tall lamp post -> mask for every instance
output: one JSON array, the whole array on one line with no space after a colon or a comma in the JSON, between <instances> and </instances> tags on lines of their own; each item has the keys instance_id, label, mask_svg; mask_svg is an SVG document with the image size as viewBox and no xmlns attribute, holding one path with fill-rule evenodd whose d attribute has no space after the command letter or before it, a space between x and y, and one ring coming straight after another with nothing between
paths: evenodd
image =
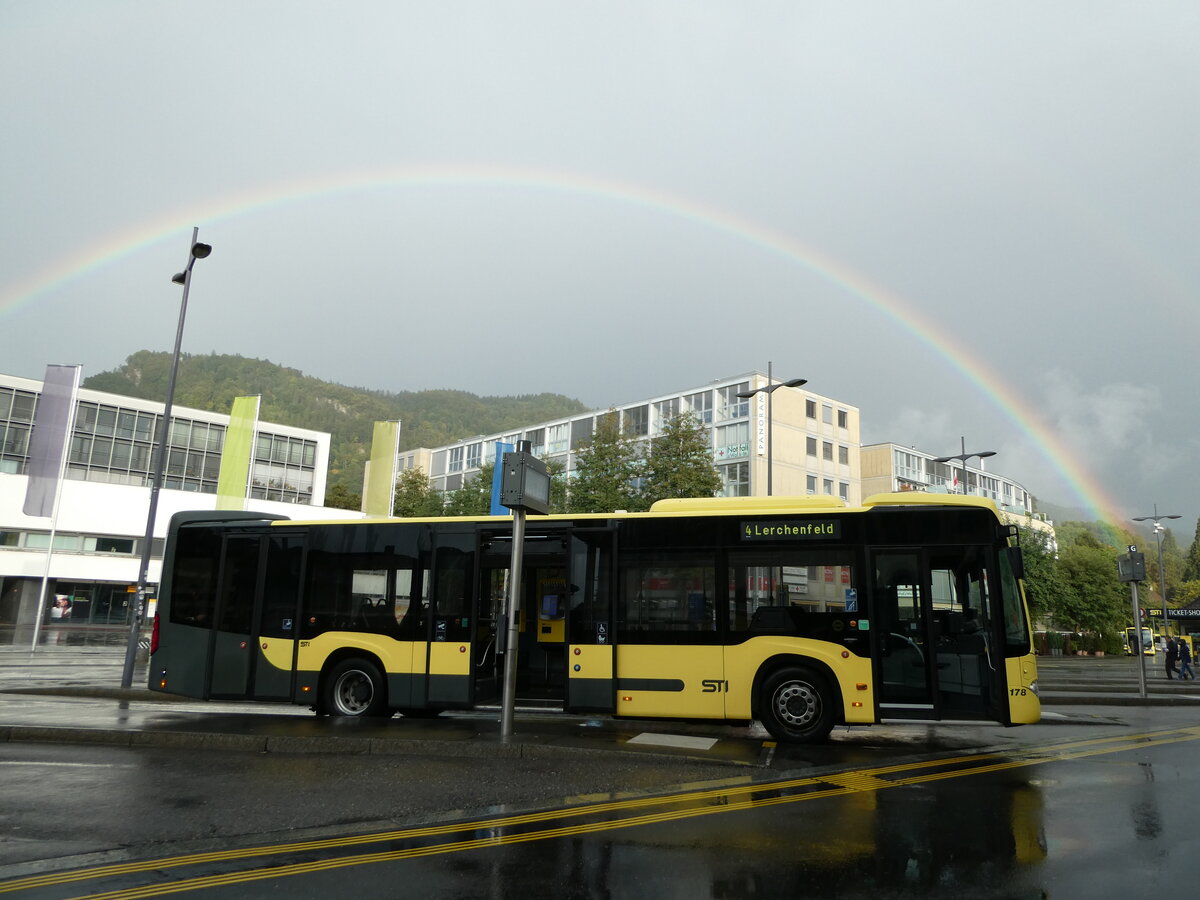
<instances>
[{"instance_id":1,"label":"tall lamp post","mask_svg":"<svg viewBox=\"0 0 1200 900\"><path fill-rule=\"evenodd\" d=\"M1179 519L1181 515L1158 515L1156 503L1154 509L1154 514L1150 516L1134 517L1133 521L1141 522L1152 521L1157 548L1158 576L1163 612L1164 638L1169 636L1169 621L1167 617L1167 592L1165 571L1163 567L1162 544L1162 534L1166 529L1161 523L1162 519Z\"/></svg>"},{"instance_id":2,"label":"tall lamp post","mask_svg":"<svg viewBox=\"0 0 1200 900\"><path fill-rule=\"evenodd\" d=\"M959 460L962 468L963 484L962 494L967 494L967 460L971 458L977 458L981 460L996 455L996 452L988 450L984 451L969 453L965 452L965 436L960 436L962 451L960 454L941 457L933 459L932 462L939 463L945 463L955 460Z\"/></svg>"},{"instance_id":3,"label":"tall lamp post","mask_svg":"<svg viewBox=\"0 0 1200 900\"><path fill-rule=\"evenodd\" d=\"M780 388L798 387L807 383L806 379L798 378L777 384L773 383L772 362L768 361L768 385L751 390L737 393L738 398L748 399L761 392L765 392L767 396L767 496L772 496L773 488L772 427L773 423L772 406L772 398L774 391Z\"/></svg>"},{"instance_id":4,"label":"tall lamp post","mask_svg":"<svg viewBox=\"0 0 1200 900\"><path fill-rule=\"evenodd\" d=\"M184 271L173 276L172 282L183 286L182 298L161 426L157 444L157 452L150 495L145 535L142 544L138 579L134 607L131 614L121 686L127 688L131 687L141 623L145 608L148 574L158 501L165 469L167 444L171 421L172 408L193 265L196 260L208 257L212 250L212 246L198 242L198 227L194 227L188 258Z\"/></svg>"}]
</instances>

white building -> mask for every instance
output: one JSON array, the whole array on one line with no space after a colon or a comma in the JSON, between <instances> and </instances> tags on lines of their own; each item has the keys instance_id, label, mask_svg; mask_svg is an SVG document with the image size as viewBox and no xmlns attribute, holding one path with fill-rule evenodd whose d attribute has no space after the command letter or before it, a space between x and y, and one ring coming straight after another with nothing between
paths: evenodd
<instances>
[{"instance_id":1,"label":"white building","mask_svg":"<svg viewBox=\"0 0 1200 900\"><path fill-rule=\"evenodd\" d=\"M623 430L646 442L659 434L664 422L681 413L692 412L709 431L714 462L727 496L761 496L767 494L767 461L772 460L772 493L779 495L827 494L857 505L861 497L859 470L859 409L798 387L778 387L768 393L768 376L755 372L714 381L706 385L605 409L560 418L501 433L482 435L430 450L404 452L401 466L426 468L435 489L455 491L494 458L496 441L513 444L520 440L530 440L533 454L546 461L560 461L569 478L575 470L577 449L591 439L599 419L615 411ZM737 396L752 391L759 391L749 398Z\"/></svg>"},{"instance_id":2,"label":"white building","mask_svg":"<svg viewBox=\"0 0 1200 900\"><path fill-rule=\"evenodd\" d=\"M72 625L127 625L132 587L137 582L163 404L84 389L80 389L56 519L25 516L23 509L27 486L28 443L42 382L0 374L0 629L32 625L48 561L47 604L57 595L69 597ZM324 499L331 436L315 431L259 421L247 489L246 509L296 517L298 505L318 508ZM174 406L172 412L163 487L159 495L149 580L158 583L162 544L171 515L181 510L215 509L217 478L229 415ZM323 518L360 516L352 511L321 509ZM49 553L53 525L53 551Z\"/></svg>"},{"instance_id":3,"label":"white building","mask_svg":"<svg viewBox=\"0 0 1200 900\"><path fill-rule=\"evenodd\" d=\"M956 458L948 462L935 462L939 457L932 453L893 443L880 443L861 447L861 466L864 495L895 491L915 491L968 494L990 498L1010 520L1019 524L1053 533L1053 524L1033 510L1033 497L1021 484L1010 478L984 468L983 460L971 457L964 461ZM977 465L970 465L973 458Z\"/></svg>"}]
</instances>

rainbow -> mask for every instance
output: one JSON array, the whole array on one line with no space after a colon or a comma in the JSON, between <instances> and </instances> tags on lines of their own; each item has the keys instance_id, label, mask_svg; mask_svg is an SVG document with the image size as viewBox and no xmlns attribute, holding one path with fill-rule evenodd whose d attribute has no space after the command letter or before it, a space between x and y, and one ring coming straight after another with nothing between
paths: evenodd
<instances>
[{"instance_id":1,"label":"rainbow","mask_svg":"<svg viewBox=\"0 0 1200 900\"><path fill-rule=\"evenodd\" d=\"M299 182L283 182L225 196L142 223L53 263L42 271L0 289L0 314L82 277L95 270L167 239L175 239L195 223L227 220L290 204L358 191L438 185L510 186L533 190L557 191L640 207L697 224L790 260L871 306L955 368L1017 428L1028 435L1086 509L1097 518L1115 523L1125 519L1118 505L1027 402L986 365L971 357L933 320L896 295L823 252L780 231L722 209L653 188L577 174L507 166L454 164L450 165L415 165L328 175Z\"/></svg>"}]
</instances>

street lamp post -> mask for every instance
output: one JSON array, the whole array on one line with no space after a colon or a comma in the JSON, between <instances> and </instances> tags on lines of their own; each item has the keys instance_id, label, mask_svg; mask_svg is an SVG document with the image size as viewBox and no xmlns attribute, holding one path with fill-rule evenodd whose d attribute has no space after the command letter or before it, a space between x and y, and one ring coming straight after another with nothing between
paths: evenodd
<instances>
[{"instance_id":1,"label":"street lamp post","mask_svg":"<svg viewBox=\"0 0 1200 900\"><path fill-rule=\"evenodd\" d=\"M761 392L765 392L767 396L767 496L772 496L773 490L773 469L772 446L773 409L772 398L774 391L780 388L798 387L807 383L806 379L798 378L777 384L773 383L772 362L768 361L768 378L766 386L738 393L736 397L747 399Z\"/></svg>"},{"instance_id":2,"label":"street lamp post","mask_svg":"<svg viewBox=\"0 0 1200 900\"><path fill-rule=\"evenodd\" d=\"M198 227L194 227L188 258L184 271L173 276L172 282L183 286L182 298L161 426L157 444L157 457L154 468L145 534L141 549L139 572L134 604L131 614L121 686L126 689L131 686L141 622L144 615L149 566L158 501L165 469L167 444L186 313L192 270L195 261L210 256L212 246L198 242Z\"/></svg>"},{"instance_id":3,"label":"street lamp post","mask_svg":"<svg viewBox=\"0 0 1200 900\"><path fill-rule=\"evenodd\" d=\"M1166 528L1161 523L1162 519L1179 519L1181 515L1158 515L1155 503L1153 516L1134 517L1133 521L1141 522L1152 521L1157 548L1158 578L1162 604L1164 628L1164 639L1169 636L1169 621L1167 617L1167 592L1165 571L1163 567L1162 544L1162 534Z\"/></svg>"},{"instance_id":4,"label":"street lamp post","mask_svg":"<svg viewBox=\"0 0 1200 900\"><path fill-rule=\"evenodd\" d=\"M965 436L960 436L962 452L960 454L941 457L933 459L932 462L939 463L946 463L952 460L959 460L962 468L963 484L962 494L967 494L967 460L971 458L978 458L982 461L985 458L996 455L996 452L988 450L984 451L968 453L965 450Z\"/></svg>"}]
</instances>

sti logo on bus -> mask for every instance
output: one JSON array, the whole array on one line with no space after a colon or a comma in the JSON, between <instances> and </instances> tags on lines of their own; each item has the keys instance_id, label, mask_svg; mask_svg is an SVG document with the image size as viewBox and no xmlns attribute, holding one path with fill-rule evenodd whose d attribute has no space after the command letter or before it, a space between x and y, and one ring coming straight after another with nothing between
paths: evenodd
<instances>
[{"instance_id":1,"label":"sti logo on bus","mask_svg":"<svg viewBox=\"0 0 1200 900\"><path fill-rule=\"evenodd\" d=\"M702 692L706 693L721 692L728 692L728 684L727 680L709 679L701 680Z\"/></svg>"},{"instance_id":2,"label":"sti logo on bus","mask_svg":"<svg viewBox=\"0 0 1200 900\"><path fill-rule=\"evenodd\" d=\"M839 520L777 521L755 520L741 523L742 540L792 540L837 539L841 537Z\"/></svg>"}]
</instances>

